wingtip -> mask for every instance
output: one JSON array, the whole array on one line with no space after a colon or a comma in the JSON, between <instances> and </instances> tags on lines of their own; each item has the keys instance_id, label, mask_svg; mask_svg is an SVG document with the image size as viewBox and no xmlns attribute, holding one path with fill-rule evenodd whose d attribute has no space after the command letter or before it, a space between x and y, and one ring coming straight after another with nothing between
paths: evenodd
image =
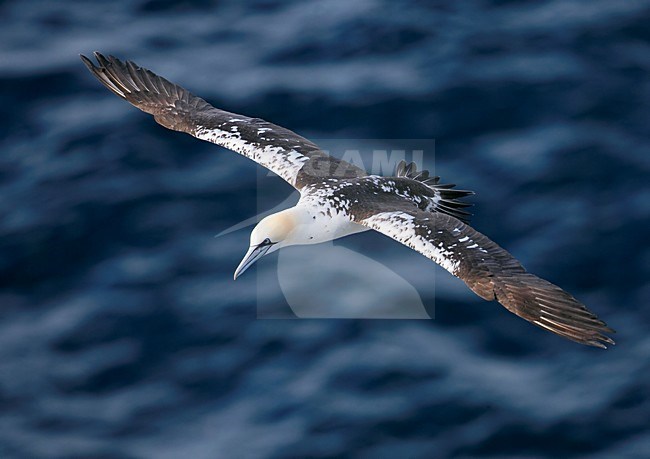
<instances>
[{"instance_id":1,"label":"wingtip","mask_svg":"<svg viewBox=\"0 0 650 459\"><path fill-rule=\"evenodd\" d=\"M90 69L94 68L95 67L94 64L91 59L82 54L79 54L79 56L83 63Z\"/></svg>"},{"instance_id":2,"label":"wingtip","mask_svg":"<svg viewBox=\"0 0 650 459\"><path fill-rule=\"evenodd\" d=\"M119 59L112 57L107 58L98 51L94 51L93 55L97 61L97 65L90 59L83 55L80 55L82 61L91 73L105 86L112 92L122 98L127 100L127 95L132 92L130 88L128 79L124 80L124 78L121 74L123 65Z\"/></svg>"},{"instance_id":3,"label":"wingtip","mask_svg":"<svg viewBox=\"0 0 650 459\"><path fill-rule=\"evenodd\" d=\"M617 344L611 337L606 335L605 333L610 334L615 334L616 332L615 330L609 327L602 321L603 325L600 331L600 333L596 336L596 340L593 340L597 343L597 347L608 349L608 345L613 346Z\"/></svg>"},{"instance_id":4,"label":"wingtip","mask_svg":"<svg viewBox=\"0 0 650 459\"><path fill-rule=\"evenodd\" d=\"M600 340L596 341L592 341L585 343L587 344L596 347L604 349L608 349L608 345L611 346L615 346L616 344L611 338L605 336L598 338Z\"/></svg>"}]
</instances>

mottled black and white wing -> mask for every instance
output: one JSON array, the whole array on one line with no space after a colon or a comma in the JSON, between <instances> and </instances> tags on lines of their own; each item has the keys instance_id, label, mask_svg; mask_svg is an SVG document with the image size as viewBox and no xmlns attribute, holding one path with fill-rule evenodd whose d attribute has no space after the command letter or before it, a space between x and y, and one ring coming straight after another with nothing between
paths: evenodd
<instances>
[{"instance_id":1,"label":"mottled black and white wing","mask_svg":"<svg viewBox=\"0 0 650 459\"><path fill-rule=\"evenodd\" d=\"M385 202L371 210L359 210L354 221L371 228L394 239L428 257L465 282L477 295L487 300L496 300L513 313L540 327L579 343L605 348L605 344L615 344L606 334L614 332L570 294L553 284L526 271L512 255L484 235L452 216L437 212L427 212L401 205L395 199L396 205Z\"/></svg>"},{"instance_id":2,"label":"mottled black and white wing","mask_svg":"<svg viewBox=\"0 0 650 459\"><path fill-rule=\"evenodd\" d=\"M240 153L272 171L299 189L315 180L334 176L338 178L351 178L366 175L360 168L327 155L315 144L289 130L257 118L251 118L218 109L181 87L130 61L123 62L112 56L106 57L96 52L97 66L88 58L81 56L82 60L94 76L112 92L143 111L152 115L158 123L170 129L184 132Z\"/></svg>"}]
</instances>

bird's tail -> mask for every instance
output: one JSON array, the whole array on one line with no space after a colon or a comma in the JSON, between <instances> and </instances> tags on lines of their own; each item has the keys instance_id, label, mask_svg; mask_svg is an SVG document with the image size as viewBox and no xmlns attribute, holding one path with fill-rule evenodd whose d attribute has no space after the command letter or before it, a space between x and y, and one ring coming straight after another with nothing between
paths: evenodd
<instances>
[{"instance_id":1,"label":"bird's tail","mask_svg":"<svg viewBox=\"0 0 650 459\"><path fill-rule=\"evenodd\" d=\"M454 189L455 184L440 184L440 176L430 176L429 170L424 170L418 171L415 162L408 163L401 161L396 167L395 176L415 180L427 186L433 193L433 208L438 211L454 216L464 222L468 222L472 214L462 209L472 206L472 204L458 200L474 194L474 191Z\"/></svg>"}]
</instances>

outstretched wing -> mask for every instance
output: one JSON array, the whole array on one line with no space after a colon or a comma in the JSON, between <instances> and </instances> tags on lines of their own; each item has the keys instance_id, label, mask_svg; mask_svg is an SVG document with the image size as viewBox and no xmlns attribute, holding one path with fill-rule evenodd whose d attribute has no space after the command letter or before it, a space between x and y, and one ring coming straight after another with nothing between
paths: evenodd
<instances>
[{"instance_id":1,"label":"outstretched wing","mask_svg":"<svg viewBox=\"0 0 650 459\"><path fill-rule=\"evenodd\" d=\"M382 233L423 254L465 282L477 295L487 300L496 300L513 313L540 327L579 343L605 348L605 343L614 344L613 340L604 334L614 332L570 294L553 284L526 271L512 255L484 235L452 216L437 212L425 212L400 203L395 198L395 205L383 204L357 211L354 221Z\"/></svg>"},{"instance_id":2,"label":"outstretched wing","mask_svg":"<svg viewBox=\"0 0 650 459\"><path fill-rule=\"evenodd\" d=\"M353 165L329 156L313 143L289 130L257 118L251 118L218 109L181 87L130 61L123 62L112 56L106 57L95 51L98 66L84 56L80 57L94 76L112 92L143 111L152 115L158 123L170 129L188 133L197 138L214 143L246 156L280 176L298 189L312 182L326 177L351 178L366 175L365 171Z\"/></svg>"}]
</instances>

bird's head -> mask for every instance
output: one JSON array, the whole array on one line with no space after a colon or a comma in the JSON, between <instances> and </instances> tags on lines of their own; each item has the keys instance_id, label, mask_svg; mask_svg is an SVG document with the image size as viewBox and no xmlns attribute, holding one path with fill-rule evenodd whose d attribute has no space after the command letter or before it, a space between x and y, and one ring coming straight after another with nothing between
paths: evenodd
<instances>
[{"instance_id":1,"label":"bird's head","mask_svg":"<svg viewBox=\"0 0 650 459\"><path fill-rule=\"evenodd\" d=\"M261 220L252 231L250 238L250 245L246 254L235 271L234 276L234 280L238 277L258 260L265 255L273 252L283 247L291 244L291 235L296 225L295 219L290 209L287 210L268 216Z\"/></svg>"}]
</instances>

